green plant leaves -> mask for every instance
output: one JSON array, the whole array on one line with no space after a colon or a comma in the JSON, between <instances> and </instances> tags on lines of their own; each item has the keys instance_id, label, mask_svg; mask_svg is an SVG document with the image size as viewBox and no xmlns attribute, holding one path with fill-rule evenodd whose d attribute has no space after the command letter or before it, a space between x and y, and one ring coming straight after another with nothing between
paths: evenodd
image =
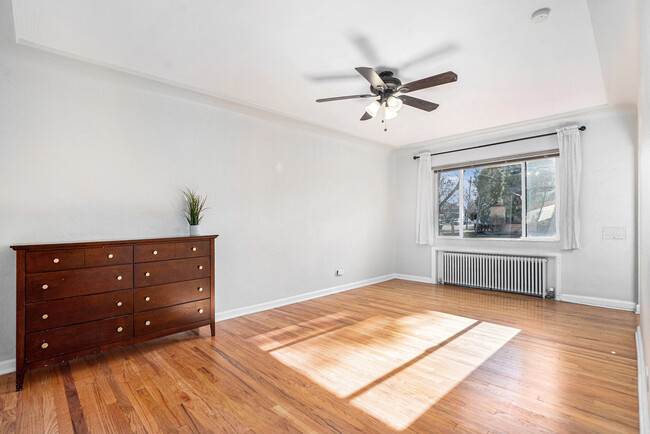
<instances>
[{"instance_id":1,"label":"green plant leaves","mask_svg":"<svg viewBox=\"0 0 650 434\"><path fill-rule=\"evenodd\" d=\"M191 225L198 225L201 221L203 217L202 213L209 208L205 207L207 195L201 195L195 190L186 187L186 190L182 193L186 202L186 206L183 211L187 221Z\"/></svg>"}]
</instances>

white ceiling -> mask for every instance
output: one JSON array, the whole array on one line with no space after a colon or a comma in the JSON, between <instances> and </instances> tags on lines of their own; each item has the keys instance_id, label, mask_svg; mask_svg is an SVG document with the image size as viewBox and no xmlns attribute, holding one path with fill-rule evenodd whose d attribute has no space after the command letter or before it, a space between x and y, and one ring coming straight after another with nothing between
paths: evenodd
<instances>
[{"instance_id":1,"label":"white ceiling","mask_svg":"<svg viewBox=\"0 0 650 434\"><path fill-rule=\"evenodd\" d=\"M13 0L17 40L74 57L142 75L382 143L400 146L606 104L607 96L589 9L585 0L455 0L372 1L240 0L121 0L101 1L79 0ZM400 68L398 76L405 82L452 70L458 74L458 82L411 94L441 104L435 112L427 113L406 106L384 133L378 120L358 121L369 100L354 100L316 104L317 98L368 92L368 85L353 69L358 66ZM532 11L544 6L552 7L551 17L546 23L536 25L529 22ZM322 76L343 76L323 81Z\"/></svg>"}]
</instances>

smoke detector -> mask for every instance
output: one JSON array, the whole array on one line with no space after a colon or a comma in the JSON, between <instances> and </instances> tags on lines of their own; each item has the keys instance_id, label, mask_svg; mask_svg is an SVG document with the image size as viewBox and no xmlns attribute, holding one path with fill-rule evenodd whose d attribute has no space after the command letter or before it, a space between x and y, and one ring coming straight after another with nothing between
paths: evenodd
<instances>
[{"instance_id":1,"label":"smoke detector","mask_svg":"<svg viewBox=\"0 0 650 434\"><path fill-rule=\"evenodd\" d=\"M531 17L531 22L535 24L539 24L544 22L548 20L550 13L551 9L547 7L548 8L543 8L539 9L534 12L533 13Z\"/></svg>"}]
</instances>

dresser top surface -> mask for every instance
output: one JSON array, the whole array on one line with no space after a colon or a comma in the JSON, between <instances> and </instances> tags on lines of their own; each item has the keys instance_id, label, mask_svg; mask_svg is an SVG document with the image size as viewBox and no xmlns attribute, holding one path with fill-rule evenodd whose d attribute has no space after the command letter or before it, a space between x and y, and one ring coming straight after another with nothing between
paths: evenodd
<instances>
[{"instance_id":1,"label":"dresser top surface","mask_svg":"<svg viewBox=\"0 0 650 434\"><path fill-rule=\"evenodd\" d=\"M64 249L87 248L110 246L139 244L164 243L184 242L206 240L216 239L219 235L204 235L200 236L190 236L178 237L156 238L124 240L115 240L80 242L53 243L43 244L19 245L15 245L9 246L15 251L23 250L32 251L55 250Z\"/></svg>"}]
</instances>

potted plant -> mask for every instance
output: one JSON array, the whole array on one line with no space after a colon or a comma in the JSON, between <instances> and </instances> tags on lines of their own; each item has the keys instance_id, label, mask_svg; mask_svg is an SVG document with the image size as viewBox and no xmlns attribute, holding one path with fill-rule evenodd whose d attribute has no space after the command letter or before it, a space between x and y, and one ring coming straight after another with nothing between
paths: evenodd
<instances>
[{"instance_id":1,"label":"potted plant","mask_svg":"<svg viewBox=\"0 0 650 434\"><path fill-rule=\"evenodd\" d=\"M185 205L184 214L189 225L190 229L190 236L196 236L200 235L199 225L203 217L203 212L209 208L205 207L207 196L199 194L200 193L187 187L183 194L186 203Z\"/></svg>"}]
</instances>

